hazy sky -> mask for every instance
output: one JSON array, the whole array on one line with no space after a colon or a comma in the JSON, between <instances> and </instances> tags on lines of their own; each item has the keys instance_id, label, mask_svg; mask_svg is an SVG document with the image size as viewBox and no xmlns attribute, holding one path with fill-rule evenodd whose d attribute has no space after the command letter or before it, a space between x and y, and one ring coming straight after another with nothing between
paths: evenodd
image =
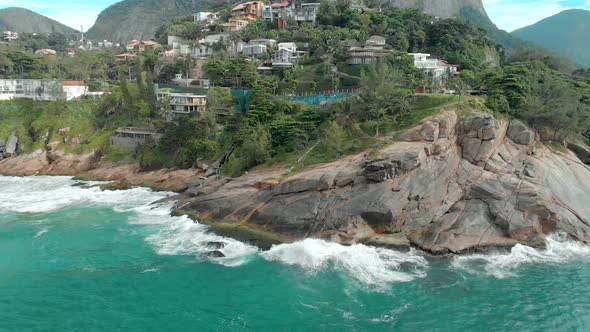
<instances>
[{"instance_id":1,"label":"hazy sky","mask_svg":"<svg viewBox=\"0 0 590 332\"><path fill-rule=\"evenodd\" d=\"M574 8L581 8L590 10L590 0L482 0L492 20L501 28L510 31L536 22L544 18L555 14L565 9ZM121 0L0 0L0 8L15 6L23 7L40 13L79 30L82 24L86 31L91 27L99 13L108 6Z\"/></svg>"}]
</instances>

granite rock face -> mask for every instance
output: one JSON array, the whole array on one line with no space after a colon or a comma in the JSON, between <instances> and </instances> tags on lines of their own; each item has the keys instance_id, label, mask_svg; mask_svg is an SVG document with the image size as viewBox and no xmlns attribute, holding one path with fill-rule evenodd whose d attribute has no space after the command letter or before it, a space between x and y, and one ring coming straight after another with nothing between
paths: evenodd
<instances>
[{"instance_id":1,"label":"granite rock face","mask_svg":"<svg viewBox=\"0 0 590 332\"><path fill-rule=\"evenodd\" d=\"M484 6L481 0L389 0L395 6L407 8L408 7L418 8L434 16L445 18L456 17L460 16L461 10L467 7L475 10L485 17L488 17Z\"/></svg>"},{"instance_id":2,"label":"granite rock face","mask_svg":"<svg viewBox=\"0 0 590 332\"><path fill-rule=\"evenodd\" d=\"M183 209L213 222L234 222L290 238L319 237L342 243L357 243L413 245L434 253L456 253L500 247L510 247L518 243L542 247L546 235L559 231L567 233L574 240L590 241L590 174L590 170L574 154L558 155L545 148L534 149L535 133L520 122L499 121L484 113L459 118L450 110L425 120L421 125L400 135L402 141L384 147L376 158L369 159L363 154L308 169L287 178L258 171L215 187L213 192L190 198Z\"/></svg>"}]
</instances>

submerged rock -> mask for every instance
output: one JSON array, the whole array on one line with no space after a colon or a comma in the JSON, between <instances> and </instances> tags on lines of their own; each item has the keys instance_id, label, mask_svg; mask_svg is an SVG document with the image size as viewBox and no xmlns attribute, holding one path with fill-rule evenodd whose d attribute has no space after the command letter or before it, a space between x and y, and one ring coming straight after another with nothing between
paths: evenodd
<instances>
[{"instance_id":1,"label":"submerged rock","mask_svg":"<svg viewBox=\"0 0 590 332\"><path fill-rule=\"evenodd\" d=\"M222 258L227 257L220 251L216 250L208 253L207 256L210 258Z\"/></svg>"},{"instance_id":2,"label":"submerged rock","mask_svg":"<svg viewBox=\"0 0 590 332\"><path fill-rule=\"evenodd\" d=\"M223 242L211 241L213 242L208 242L206 246L208 250L209 249L223 249L225 247L225 243Z\"/></svg>"}]
</instances>

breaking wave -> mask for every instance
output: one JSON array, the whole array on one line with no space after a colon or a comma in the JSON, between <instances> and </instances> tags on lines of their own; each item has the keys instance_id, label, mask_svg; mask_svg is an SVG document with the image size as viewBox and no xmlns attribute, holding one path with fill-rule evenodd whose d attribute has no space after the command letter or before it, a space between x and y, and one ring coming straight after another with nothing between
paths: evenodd
<instances>
[{"instance_id":1,"label":"breaking wave","mask_svg":"<svg viewBox=\"0 0 590 332\"><path fill-rule=\"evenodd\" d=\"M210 261L230 267L243 265L258 257L273 262L297 267L310 274L328 270L344 273L362 285L380 290L392 283L407 282L426 276L429 265L426 255L416 250L404 252L360 245L345 246L317 239L308 239L293 243L274 246L267 252L260 252L256 247L211 233L207 226L194 222L186 216L171 216L170 212L175 202L163 200L174 196L169 192L155 192L150 189L139 187L120 191L103 190L92 186L102 182L81 182L68 177L37 176L33 177L0 177L0 211L40 214L57 211L70 207L95 207L107 206L119 212L129 213L128 223L148 226L145 241L153 246L158 255L189 255L200 261ZM483 274L501 278L517 276L520 267L540 263L561 263L579 259L589 260L590 256L590 246L567 240L564 235L557 234L548 238L546 248L541 250L518 244L510 252L453 257L450 262L452 268L474 274ZM34 238L40 238L49 229L41 228ZM219 251L224 257L208 257L212 251Z\"/></svg>"},{"instance_id":2,"label":"breaking wave","mask_svg":"<svg viewBox=\"0 0 590 332\"><path fill-rule=\"evenodd\" d=\"M93 186L105 182L88 182L76 181L69 177L42 176L28 177L6 177L0 176L1 185L0 190L0 210L18 213L47 213L57 211L69 207L81 206L85 207L94 206L113 206L118 210L124 211L172 196L172 193L156 192L146 188L139 187L123 191L105 191Z\"/></svg>"},{"instance_id":3,"label":"breaking wave","mask_svg":"<svg viewBox=\"0 0 590 332\"><path fill-rule=\"evenodd\" d=\"M338 244L316 239L308 239L290 244L283 244L272 247L269 251L261 254L266 260L279 262L283 264L300 267L312 274L330 267L347 274L365 286L381 288L390 283L399 282L408 282L425 276L428 265L427 261L419 252L412 250L406 253L397 251L360 245L345 246Z\"/></svg>"},{"instance_id":4,"label":"breaking wave","mask_svg":"<svg viewBox=\"0 0 590 332\"><path fill-rule=\"evenodd\" d=\"M158 202L164 199L176 195L170 192L156 192L147 188L138 187L126 190L103 190L94 186L105 182L76 181L69 177L42 176L28 177L8 177L0 176L0 211L7 211L17 213L32 213L37 214L54 212L70 207L77 207L108 206L119 212L132 212L128 222L135 224L158 226L153 234L146 237L146 241L154 246L157 253L161 255L193 255L198 259L208 259L207 254L212 251L209 243L214 242L224 247L214 249L221 252L226 257L211 260L229 266L235 266L240 265L248 261L249 257L258 252L258 249L235 240L222 237L208 232L208 227L194 222L186 216L175 217L170 215L174 202ZM35 237L40 237L44 233L40 231Z\"/></svg>"},{"instance_id":5,"label":"breaking wave","mask_svg":"<svg viewBox=\"0 0 590 332\"><path fill-rule=\"evenodd\" d=\"M527 246L519 244L513 247L509 253L483 254L464 256L457 256L452 259L451 266L456 269L463 270L472 274L484 274L493 276L500 279L518 276L518 269L524 266L535 264L558 264L570 262L576 260L590 260L590 246L581 243L568 240L566 235L561 233L557 233L546 237L546 249L537 249Z\"/></svg>"}]
</instances>

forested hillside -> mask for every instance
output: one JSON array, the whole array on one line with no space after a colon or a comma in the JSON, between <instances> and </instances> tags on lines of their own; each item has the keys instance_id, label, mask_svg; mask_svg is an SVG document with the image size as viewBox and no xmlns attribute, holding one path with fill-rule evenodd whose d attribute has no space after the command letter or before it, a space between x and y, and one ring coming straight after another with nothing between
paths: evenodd
<instances>
[{"instance_id":1,"label":"forested hillside","mask_svg":"<svg viewBox=\"0 0 590 332\"><path fill-rule=\"evenodd\" d=\"M545 19L533 25L514 31L513 35L528 41L533 42L567 58L580 65L586 67L590 66L590 11L582 10L568 10L551 17Z\"/></svg>"}]
</instances>

